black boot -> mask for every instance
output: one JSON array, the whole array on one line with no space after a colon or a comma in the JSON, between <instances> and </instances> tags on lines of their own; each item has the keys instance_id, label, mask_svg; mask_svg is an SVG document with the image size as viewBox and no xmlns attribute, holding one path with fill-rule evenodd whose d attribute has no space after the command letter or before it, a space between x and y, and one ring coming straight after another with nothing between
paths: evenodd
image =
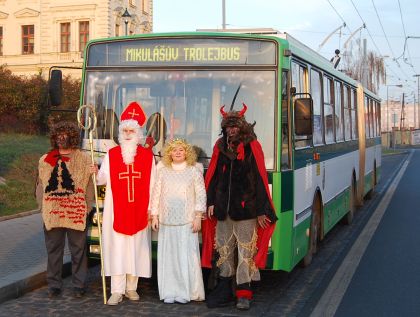
<instances>
[{"instance_id":1,"label":"black boot","mask_svg":"<svg viewBox=\"0 0 420 317\"><path fill-rule=\"evenodd\" d=\"M216 286L207 298L206 303L207 307L209 308L224 307L232 304L234 300L232 289L232 277L220 277Z\"/></svg>"}]
</instances>

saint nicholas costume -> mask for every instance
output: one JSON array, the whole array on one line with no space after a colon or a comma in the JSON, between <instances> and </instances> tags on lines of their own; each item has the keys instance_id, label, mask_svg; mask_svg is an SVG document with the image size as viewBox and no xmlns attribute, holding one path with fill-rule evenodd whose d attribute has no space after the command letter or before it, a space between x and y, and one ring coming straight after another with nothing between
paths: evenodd
<instances>
[{"instance_id":1,"label":"saint nicholas costume","mask_svg":"<svg viewBox=\"0 0 420 317\"><path fill-rule=\"evenodd\" d=\"M155 178L155 164L152 150L137 145L134 161L130 164L124 164L121 146L117 146L109 150L102 163L97 179L98 185L107 185L104 205L102 234L104 270L106 276L111 276L111 294L127 294L127 291L136 291L137 287L138 277L151 277L151 234L148 221L149 217L149 199ZM145 115L139 104L132 102L124 111L121 116L121 125L125 120L136 121L139 129L145 122Z\"/></svg>"}]
</instances>

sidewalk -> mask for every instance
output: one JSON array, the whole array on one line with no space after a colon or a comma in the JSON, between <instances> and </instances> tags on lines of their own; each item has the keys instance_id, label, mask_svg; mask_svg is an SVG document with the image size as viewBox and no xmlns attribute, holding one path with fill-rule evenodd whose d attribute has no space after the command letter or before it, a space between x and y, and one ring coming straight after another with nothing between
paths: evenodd
<instances>
[{"instance_id":1,"label":"sidewalk","mask_svg":"<svg viewBox=\"0 0 420 317\"><path fill-rule=\"evenodd\" d=\"M40 212L32 215L0 221L0 303L10 299L16 298L27 292L45 285L46 281L47 256L44 242L43 225L42 218ZM67 246L64 255L64 263L70 263L70 256Z\"/></svg>"}]
</instances>

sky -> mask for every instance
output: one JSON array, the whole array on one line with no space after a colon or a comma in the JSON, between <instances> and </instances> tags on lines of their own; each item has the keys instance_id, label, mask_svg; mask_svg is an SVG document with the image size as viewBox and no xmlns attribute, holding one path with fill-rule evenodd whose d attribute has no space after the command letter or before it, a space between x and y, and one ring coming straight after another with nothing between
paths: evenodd
<instances>
[{"instance_id":1,"label":"sky","mask_svg":"<svg viewBox=\"0 0 420 317\"><path fill-rule=\"evenodd\" d=\"M385 100L388 91L389 100L399 100L404 92L406 101L411 102L418 100L418 77L413 76L420 73L420 0L292 0L288 1L280 0L225 0L225 19L227 28L272 28L289 34L329 59L334 55L334 50L338 48L344 52L344 42L348 41L347 47L357 48L362 39L367 39L367 49L384 58L387 75L386 83L389 89L383 84L379 90L380 96ZM154 32L194 31L198 29L222 29L223 19L222 6L223 0L154 0L153 5ZM331 33L332 35L320 49L321 44ZM334 33L333 32L345 23L347 25ZM403 84L402 88L391 86ZM364 23L367 28L362 28Z\"/></svg>"}]
</instances>

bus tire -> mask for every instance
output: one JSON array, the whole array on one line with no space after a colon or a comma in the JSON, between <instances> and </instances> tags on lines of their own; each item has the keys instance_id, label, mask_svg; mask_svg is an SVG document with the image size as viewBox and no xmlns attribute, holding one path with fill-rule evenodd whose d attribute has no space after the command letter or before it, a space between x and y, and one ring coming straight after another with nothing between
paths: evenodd
<instances>
[{"instance_id":1,"label":"bus tire","mask_svg":"<svg viewBox=\"0 0 420 317\"><path fill-rule=\"evenodd\" d=\"M321 204L321 200L319 196L320 195L316 195L312 208L312 213L310 230L308 251L302 260L302 266L305 267L309 266L312 261L313 257L317 253L318 244L320 233L320 226Z\"/></svg>"},{"instance_id":2,"label":"bus tire","mask_svg":"<svg viewBox=\"0 0 420 317\"><path fill-rule=\"evenodd\" d=\"M343 224L348 225L350 225L353 221L354 215L356 208L356 188L354 180L352 180L352 184L350 190L350 198L349 205L350 209L349 210L346 214L343 219Z\"/></svg>"}]
</instances>

